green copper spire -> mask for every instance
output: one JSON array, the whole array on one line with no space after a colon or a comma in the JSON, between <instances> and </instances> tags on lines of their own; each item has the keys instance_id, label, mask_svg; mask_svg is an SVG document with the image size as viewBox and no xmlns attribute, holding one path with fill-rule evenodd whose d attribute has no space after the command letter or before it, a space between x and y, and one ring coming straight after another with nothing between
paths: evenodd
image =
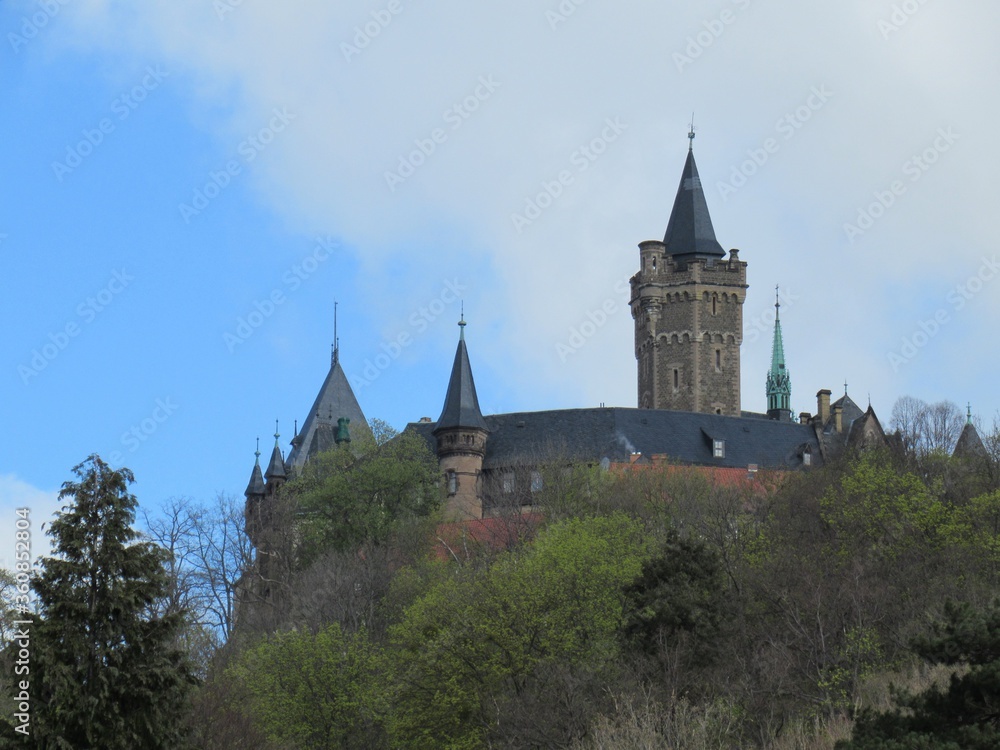
<instances>
[{"instance_id":1,"label":"green copper spire","mask_svg":"<svg viewBox=\"0 0 1000 750\"><path fill-rule=\"evenodd\" d=\"M772 352L772 364L766 380L766 388L768 404L768 416L772 419L787 421L791 420L790 398L791 390L790 376L785 365L782 336L780 322L780 304L779 289L776 285L776 316Z\"/></svg>"}]
</instances>

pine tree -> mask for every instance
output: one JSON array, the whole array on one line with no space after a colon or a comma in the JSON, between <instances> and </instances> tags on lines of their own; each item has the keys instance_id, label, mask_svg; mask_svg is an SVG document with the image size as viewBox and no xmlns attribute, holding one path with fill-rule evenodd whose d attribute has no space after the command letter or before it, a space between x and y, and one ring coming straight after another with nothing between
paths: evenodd
<instances>
[{"instance_id":1,"label":"pine tree","mask_svg":"<svg viewBox=\"0 0 1000 750\"><path fill-rule=\"evenodd\" d=\"M32 642L32 734L37 748L100 748L107 750L178 748L183 746L181 717L193 679L186 657L175 645L185 619L180 611L157 617L154 604L169 590L163 549L141 539L132 527L137 501L127 488L135 479L128 469L113 470L95 454L73 469L80 481L64 483L59 499L69 501L50 528L55 556L42 560L42 572L35 581L40 620L34 627Z\"/></svg>"}]
</instances>

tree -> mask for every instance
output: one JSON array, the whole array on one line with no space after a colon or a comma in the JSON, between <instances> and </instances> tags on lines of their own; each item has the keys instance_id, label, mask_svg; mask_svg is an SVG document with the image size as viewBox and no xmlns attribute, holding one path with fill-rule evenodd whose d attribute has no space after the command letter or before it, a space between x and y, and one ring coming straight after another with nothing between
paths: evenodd
<instances>
[{"instance_id":1,"label":"tree","mask_svg":"<svg viewBox=\"0 0 1000 750\"><path fill-rule=\"evenodd\" d=\"M943 621L936 624L929 636L914 641L915 652L927 662L957 666L968 665L968 670L954 672L946 689L936 685L917 695L900 694L896 696L897 707L887 712L879 713L867 711L857 721L851 741L838 743L837 750L987 750L1000 746L1000 606L996 605L977 612L971 605L947 603Z\"/></svg>"},{"instance_id":2,"label":"tree","mask_svg":"<svg viewBox=\"0 0 1000 750\"><path fill-rule=\"evenodd\" d=\"M73 469L79 481L64 483L59 499L68 501L50 528L55 556L43 559L41 573L34 582L40 619L32 628L32 671L31 676L32 736L36 748L101 748L105 750L183 747L181 715L193 680L185 654L175 646L184 623L182 610L157 614L159 602L169 593L165 551L153 543L141 541L132 526L138 501L127 489L134 479L129 469L115 470L94 454Z\"/></svg>"},{"instance_id":3,"label":"tree","mask_svg":"<svg viewBox=\"0 0 1000 750\"><path fill-rule=\"evenodd\" d=\"M295 500L300 544L297 553L300 568L310 564L320 555L329 551L357 551L365 544L381 545L389 539L400 523L416 517L427 517L440 506L437 462L422 437L411 433L403 433L380 445L336 447L318 456L304 466L301 474L284 488Z\"/></svg>"},{"instance_id":4,"label":"tree","mask_svg":"<svg viewBox=\"0 0 1000 750\"><path fill-rule=\"evenodd\" d=\"M229 677L243 686L250 698L245 708L277 746L321 750L334 747L346 750L386 747L382 723L386 709L384 685L377 684L376 678L382 670L380 652L368 639L364 630L352 635L345 634L337 624L332 624L313 634L306 631L290 631L273 636L241 654L229 671Z\"/></svg>"}]
</instances>

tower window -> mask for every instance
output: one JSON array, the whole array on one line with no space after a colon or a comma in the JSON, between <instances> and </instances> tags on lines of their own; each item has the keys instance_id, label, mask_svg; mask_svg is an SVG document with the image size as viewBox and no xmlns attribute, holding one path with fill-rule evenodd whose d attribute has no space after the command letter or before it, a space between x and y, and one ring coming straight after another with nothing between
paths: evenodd
<instances>
[{"instance_id":1,"label":"tower window","mask_svg":"<svg viewBox=\"0 0 1000 750\"><path fill-rule=\"evenodd\" d=\"M725 441L720 439L713 439L713 456L716 458L725 458Z\"/></svg>"},{"instance_id":2,"label":"tower window","mask_svg":"<svg viewBox=\"0 0 1000 750\"><path fill-rule=\"evenodd\" d=\"M457 494L458 484L457 475L455 471L448 471L446 475L447 485L447 491L450 496Z\"/></svg>"},{"instance_id":3,"label":"tower window","mask_svg":"<svg viewBox=\"0 0 1000 750\"><path fill-rule=\"evenodd\" d=\"M679 389L679 370L675 368L673 371L673 386L674 390Z\"/></svg>"},{"instance_id":4,"label":"tower window","mask_svg":"<svg viewBox=\"0 0 1000 750\"><path fill-rule=\"evenodd\" d=\"M716 348L715 353L715 365L716 371L721 371L721 350Z\"/></svg>"},{"instance_id":5,"label":"tower window","mask_svg":"<svg viewBox=\"0 0 1000 750\"><path fill-rule=\"evenodd\" d=\"M657 258L654 254L654 256L652 256L652 270L655 272L657 269Z\"/></svg>"},{"instance_id":6,"label":"tower window","mask_svg":"<svg viewBox=\"0 0 1000 750\"><path fill-rule=\"evenodd\" d=\"M713 295L712 302L712 314L713 316L717 315L717 300L718 302L717 296Z\"/></svg>"}]
</instances>

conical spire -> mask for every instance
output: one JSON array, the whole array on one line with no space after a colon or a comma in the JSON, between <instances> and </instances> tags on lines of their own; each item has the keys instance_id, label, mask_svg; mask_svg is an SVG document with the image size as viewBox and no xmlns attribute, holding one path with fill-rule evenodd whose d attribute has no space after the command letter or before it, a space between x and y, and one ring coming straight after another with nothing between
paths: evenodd
<instances>
[{"instance_id":1,"label":"conical spire","mask_svg":"<svg viewBox=\"0 0 1000 750\"><path fill-rule=\"evenodd\" d=\"M790 396L791 391L790 376L786 367L783 348L783 341L780 322L780 289L776 286L776 316L772 349L772 364L766 380L766 388L768 404L768 415L773 419L787 420L791 419Z\"/></svg>"},{"instance_id":2,"label":"conical spire","mask_svg":"<svg viewBox=\"0 0 1000 750\"><path fill-rule=\"evenodd\" d=\"M257 449L255 452L255 465L252 471L251 477L244 495L248 498L252 496L263 496L265 493L265 485L259 461L260 454L259 447L259 437L257 443Z\"/></svg>"},{"instance_id":3,"label":"conical spire","mask_svg":"<svg viewBox=\"0 0 1000 750\"><path fill-rule=\"evenodd\" d=\"M694 257L711 258L723 258L725 254L715 235L706 200L693 154L693 142L694 134L693 125L689 133L690 145L686 161L664 238L664 243L669 254L682 259Z\"/></svg>"},{"instance_id":4,"label":"conical spire","mask_svg":"<svg viewBox=\"0 0 1000 750\"><path fill-rule=\"evenodd\" d=\"M481 413L464 336L465 323L464 313L459 323L460 329L460 337L443 409L436 426L435 431L447 428L462 427L488 430Z\"/></svg>"},{"instance_id":5,"label":"conical spire","mask_svg":"<svg viewBox=\"0 0 1000 750\"><path fill-rule=\"evenodd\" d=\"M268 467L264 475L269 481L275 478L284 479L287 477L283 457L281 453L279 442L280 434L278 431L278 423L276 419L275 443Z\"/></svg>"}]
</instances>

